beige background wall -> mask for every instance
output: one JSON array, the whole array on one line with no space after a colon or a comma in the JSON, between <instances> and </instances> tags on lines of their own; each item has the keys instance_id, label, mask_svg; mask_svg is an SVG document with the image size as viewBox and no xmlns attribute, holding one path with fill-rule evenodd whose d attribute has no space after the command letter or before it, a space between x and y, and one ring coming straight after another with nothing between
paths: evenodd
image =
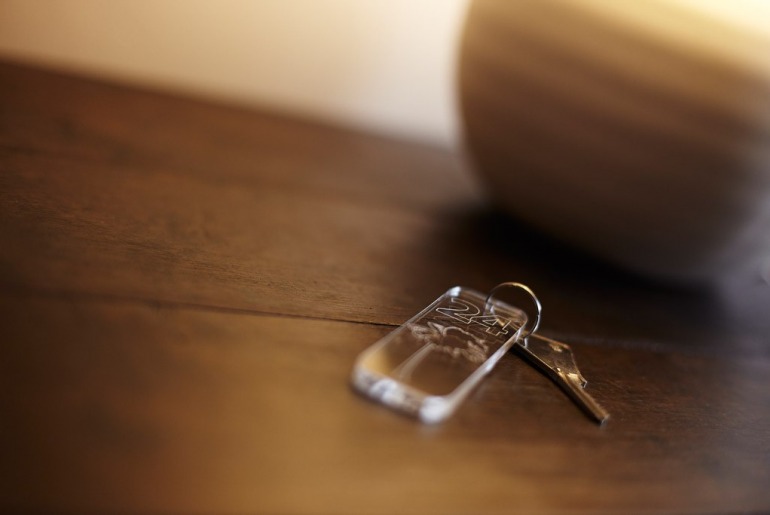
<instances>
[{"instance_id":1,"label":"beige background wall","mask_svg":"<svg viewBox=\"0 0 770 515\"><path fill-rule=\"evenodd\" d=\"M454 53L467 0L47 0L0 0L0 55L57 65L61 67L250 104L266 105L348 125L446 145L452 144L457 125L453 104Z\"/></svg>"},{"instance_id":2,"label":"beige background wall","mask_svg":"<svg viewBox=\"0 0 770 515\"><path fill-rule=\"evenodd\" d=\"M269 106L352 126L450 146L455 141L458 125L454 103L454 57L468 0L0 0L0 56L52 64L56 66L248 104ZM749 30L768 30L770 0L667 0L734 21Z\"/></svg>"}]
</instances>

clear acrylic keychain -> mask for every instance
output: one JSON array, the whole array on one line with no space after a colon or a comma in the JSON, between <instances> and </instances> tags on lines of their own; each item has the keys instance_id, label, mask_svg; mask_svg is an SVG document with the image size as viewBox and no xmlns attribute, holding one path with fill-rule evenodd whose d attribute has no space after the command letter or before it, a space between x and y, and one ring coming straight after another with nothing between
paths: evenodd
<instances>
[{"instance_id":1,"label":"clear acrylic keychain","mask_svg":"<svg viewBox=\"0 0 770 515\"><path fill-rule=\"evenodd\" d=\"M390 407L414 416L427 423L441 422L452 414L468 394L512 347L562 387L592 418L601 423L609 416L583 389L586 383L576 366L568 345L533 335L540 323L542 307L534 292L523 283L507 282L498 285L486 295L471 289L458 286L450 289L417 315L361 353L354 366L351 379L353 386L363 394ZM524 311L494 298L495 293L504 286L522 289L531 297L536 309L536 318L530 323Z\"/></svg>"},{"instance_id":2,"label":"clear acrylic keychain","mask_svg":"<svg viewBox=\"0 0 770 515\"><path fill-rule=\"evenodd\" d=\"M457 286L449 290L421 312L362 353L355 364L352 377L353 385L364 394L391 407L417 416L424 422L438 422L450 416L465 397L522 335L528 319L526 313L521 310L473 290ZM539 307L539 303L530 289L524 286L531 295Z\"/></svg>"}]
</instances>

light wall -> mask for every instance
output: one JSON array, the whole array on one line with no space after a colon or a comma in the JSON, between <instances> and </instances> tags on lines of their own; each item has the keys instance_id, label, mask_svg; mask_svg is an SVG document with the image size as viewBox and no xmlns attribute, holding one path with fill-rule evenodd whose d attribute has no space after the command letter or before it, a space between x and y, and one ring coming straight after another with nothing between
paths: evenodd
<instances>
[{"instance_id":1,"label":"light wall","mask_svg":"<svg viewBox=\"0 0 770 515\"><path fill-rule=\"evenodd\" d=\"M449 146L453 144L458 125L454 103L454 60L467 0L44 0L0 0L0 55L58 67L250 105L265 105L346 125Z\"/></svg>"}]
</instances>

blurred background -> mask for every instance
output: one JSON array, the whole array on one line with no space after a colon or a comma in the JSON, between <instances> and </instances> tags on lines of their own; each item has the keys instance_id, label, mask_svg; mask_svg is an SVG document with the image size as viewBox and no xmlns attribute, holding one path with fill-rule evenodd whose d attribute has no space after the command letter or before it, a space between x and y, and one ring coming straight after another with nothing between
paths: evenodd
<instances>
[{"instance_id":1,"label":"blurred background","mask_svg":"<svg viewBox=\"0 0 770 515\"><path fill-rule=\"evenodd\" d=\"M754 271L770 245L767 227L770 223L770 113L770 2L759 0L660 0L617 2L599 0L526 2L451 0L220 0L0 0L0 57L236 104L287 112L343 126L454 149L459 147L462 133L480 174L498 203L529 223L596 254L644 273L689 280L721 276L748 263ZM549 156L556 148L562 162L554 164ZM573 193L560 194L553 183Z\"/></svg>"},{"instance_id":2,"label":"blurred background","mask_svg":"<svg viewBox=\"0 0 770 515\"><path fill-rule=\"evenodd\" d=\"M272 107L367 130L450 146L457 142L458 126L454 97L456 53L469 0L221 0L214 2L203 0L0 0L0 56L63 68L111 78L241 103ZM762 0L727 2L720 0L672 0L676 3L711 14L750 30L767 31L770 3Z\"/></svg>"},{"instance_id":3,"label":"blurred background","mask_svg":"<svg viewBox=\"0 0 770 515\"><path fill-rule=\"evenodd\" d=\"M391 0L387 1L335 0L110 0L0 0L0 55L121 80L246 104L263 105L352 127L450 146L458 130L452 95L456 46L468 0Z\"/></svg>"}]
</instances>

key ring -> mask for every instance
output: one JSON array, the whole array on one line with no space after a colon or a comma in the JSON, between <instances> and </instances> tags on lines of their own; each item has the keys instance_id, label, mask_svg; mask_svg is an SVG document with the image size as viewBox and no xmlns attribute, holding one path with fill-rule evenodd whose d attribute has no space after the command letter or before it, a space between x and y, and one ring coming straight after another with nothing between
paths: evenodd
<instances>
[{"instance_id":1,"label":"key ring","mask_svg":"<svg viewBox=\"0 0 770 515\"><path fill-rule=\"evenodd\" d=\"M504 282L494 287L485 298L483 293L458 286L450 289L416 315L363 352L357 360L351 378L352 384L359 392L394 409L416 416L424 423L436 423L444 420L454 412L467 395L507 352L512 349L555 382L592 419L601 425L610 415L585 389L587 380L581 374L569 345L534 334L540 324L542 308L538 298L530 288L518 282ZM535 304L536 314L522 324L525 315L523 311L494 298L500 289L509 287L524 290Z\"/></svg>"},{"instance_id":2,"label":"key ring","mask_svg":"<svg viewBox=\"0 0 770 515\"><path fill-rule=\"evenodd\" d=\"M537 310L537 315L533 327L519 338L523 339L533 334L539 327L541 319L542 309L541 303L533 291L527 286L521 283L515 282L503 282L491 289L485 300L484 307L484 313L488 312L490 309L492 297L499 289L506 287L512 287L524 290L531 298L533 300Z\"/></svg>"}]
</instances>

